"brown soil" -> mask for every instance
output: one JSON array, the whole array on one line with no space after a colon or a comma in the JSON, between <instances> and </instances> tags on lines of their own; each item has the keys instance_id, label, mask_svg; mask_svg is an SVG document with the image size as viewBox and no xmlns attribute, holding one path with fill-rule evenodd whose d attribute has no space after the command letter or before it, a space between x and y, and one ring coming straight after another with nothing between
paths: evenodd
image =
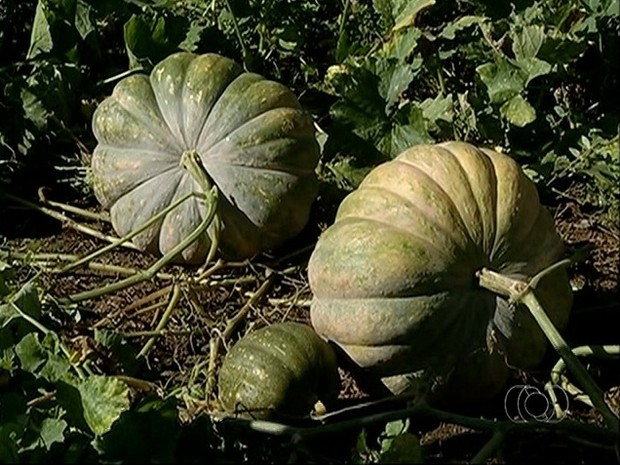
<instances>
[{"instance_id":1,"label":"brown soil","mask_svg":"<svg viewBox=\"0 0 620 465\"><path fill-rule=\"evenodd\" d=\"M213 406L214 394L206 405L203 401L211 337L220 334L233 316L239 313L270 273L277 274L266 296L254 304L226 346L231 344L249 330L281 320L308 321L307 305L311 296L306 277L307 260L318 231L312 229L286 248L293 256L284 260L264 255L252 261L222 268L211 276L208 283L197 290L183 284L194 270L168 265L162 271L172 276L151 279L116 293L70 305L51 305L45 323L60 332L66 343L83 358L89 359L94 367L106 373L122 373L148 380L159 389L181 388L189 395L181 418L192 419L203 409ZM615 318L620 310L617 298L618 274L619 232L603 226L595 214L583 212L578 203L565 203L553 210L558 230L567 244L572 247L591 246L591 252L586 260L570 268L571 282L575 291L575 302L572 320L565 333L569 345L617 343ZM106 244L32 210L11 207L1 211L0 236L7 238L0 252L10 252L23 280L30 278L41 266L43 257L36 254L61 254L86 255ZM613 459L613 452L576 443L558 435L524 433L511 436L491 463L521 463L546 461L550 463L603 463ZM450 424L428 421L412 425L412 431L418 433L430 463L467 463L489 438L489 434ZM138 350L145 346L160 321L171 296L172 283L180 283L182 298L147 356L145 366L127 367L120 356L96 341L96 330L108 330L120 333ZM41 285L52 301L120 280L121 275L83 268L66 274L41 273ZM620 378L612 364L592 360L587 366L608 394L610 404L620 405ZM98 258L98 262L129 268L147 269L156 259L140 252L119 248ZM342 370L343 382L340 399L348 404L369 399L346 370ZM505 420L506 416L502 399L467 413ZM571 408L571 417L590 423L600 421L597 413L576 402ZM551 354L539 372L528 375L527 380L543 381L556 357ZM109 233L107 223L83 222L87 226ZM324 219L313 224L326 224L330 221Z\"/></svg>"}]
</instances>

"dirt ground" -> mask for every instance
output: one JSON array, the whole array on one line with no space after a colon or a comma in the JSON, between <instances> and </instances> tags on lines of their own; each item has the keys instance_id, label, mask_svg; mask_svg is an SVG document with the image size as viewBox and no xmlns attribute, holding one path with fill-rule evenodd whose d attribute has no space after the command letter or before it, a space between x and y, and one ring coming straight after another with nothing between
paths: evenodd
<instances>
[{"instance_id":1,"label":"dirt ground","mask_svg":"<svg viewBox=\"0 0 620 465\"><path fill-rule=\"evenodd\" d=\"M190 395L201 390L208 381L206 373L211 335L222 332L232 317L243 311L250 298L268 278L272 283L264 296L249 307L249 311L228 343L232 343L248 330L284 319L308 322L308 304L311 297L306 277L306 267L311 248L320 228L330 221L324 219L287 246L285 259L262 255L251 262L227 264L212 274L198 292L182 284L192 270L170 265L161 270L165 274L118 292L67 306L53 305L47 323L60 332L69 346L103 372L112 373L127 369L117 355L110 353L95 340L95 330L113 330L120 333L138 350L145 346L162 320L174 283L180 283L182 298L147 354L147 367L137 368L136 375L159 388L183 387ZM618 343L618 331L614 322L620 310L618 299L619 231L602 225L595 213L586 211L576 202L567 201L552 209L558 230L569 247L591 246L588 258L570 268L571 283L575 292L575 302L570 323L564 334L570 345ZM0 235L7 239L0 249L4 256L10 251L13 262L22 264L19 271L24 281L46 266L57 263L62 254L82 256L101 248L104 242L32 209L11 205L1 211ZM576 443L557 435L524 433L512 435L492 463L539 463L542 457L549 463L607 463L614 458L615 452ZM156 258L131 250L118 248L96 259L102 266L97 269L84 268L64 274L43 272L40 280L52 299L60 299L119 280L122 275L105 269L111 264L127 269L147 269ZM414 425L411 430L420 435L429 463L466 463L489 439L489 434L446 423L427 421ZM588 360L587 367L607 394L609 402L618 410L620 403L620 377L617 363ZM369 398L344 369L341 399L350 403ZM466 413L504 420L506 415L502 396L497 400ZM597 414L584 405L577 403L571 408L571 417L588 423L601 421ZM557 357L550 353L539 370L525 379L544 380ZM111 234L107 223L85 220L67 213L85 226ZM182 417L192 419L205 405L188 401ZM94 210L96 206L87 202L80 206ZM523 382L523 377L515 376L515 383Z\"/></svg>"}]
</instances>

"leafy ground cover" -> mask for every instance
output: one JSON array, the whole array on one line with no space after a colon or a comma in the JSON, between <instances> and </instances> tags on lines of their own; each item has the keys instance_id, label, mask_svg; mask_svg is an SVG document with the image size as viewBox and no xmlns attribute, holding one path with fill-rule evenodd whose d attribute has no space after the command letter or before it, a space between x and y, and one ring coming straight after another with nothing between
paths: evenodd
<instances>
[{"instance_id":1,"label":"leafy ground cover","mask_svg":"<svg viewBox=\"0 0 620 465\"><path fill-rule=\"evenodd\" d=\"M571 346L618 343L611 321L617 312L620 171L616 90L618 86L618 4L610 0L468 1L278 1L242 0L202 2L140 1L45 0L0 3L0 163L0 217L0 462L189 462L288 461L313 462L463 462L518 463L545 458L552 463L604 463L618 458L618 447L601 433L601 417L594 409L572 398L567 420L538 430L524 428L510 432L500 449L487 448L491 430L470 419L509 422L504 398L466 411L395 419L380 415L407 406L404 399L350 410L351 406L374 401L344 368L340 418L348 427L314 436L269 435L214 418L217 366L227 347L247 331L278 320L306 321L309 292L304 269L318 233L331 222L339 201L373 167L412 144L457 139L497 148L518 160L536 183L565 241L573 247L591 246L588 257L570 268L576 302L566 337ZM89 184L88 163L94 141L90 129L91 112L121 78L135 71L148 71L158 60L179 49L197 52L219 52L293 88L320 128L322 189L307 230L281 250L244 263L217 263L199 290L182 284L191 271L170 265L151 280L118 293L68 304L65 297L96 288L152 264L153 258L132 250L116 249L81 269L58 274L61 266L106 244L91 232L112 233L104 217L89 219L62 208L55 200L98 213ZM617 412L620 396L617 361L588 359L587 367L604 390L609 406ZM513 385L543 386L557 357L552 352L536 373L516 373ZM569 420L584 426L584 430L566 428ZM378 414L377 423L363 423Z\"/></svg>"}]
</instances>

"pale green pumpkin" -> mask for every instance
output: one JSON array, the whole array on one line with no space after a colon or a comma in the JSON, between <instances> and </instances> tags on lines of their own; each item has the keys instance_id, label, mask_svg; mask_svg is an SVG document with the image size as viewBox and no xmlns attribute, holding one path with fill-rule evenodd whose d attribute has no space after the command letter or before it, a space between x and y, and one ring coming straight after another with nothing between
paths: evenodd
<instances>
[{"instance_id":1,"label":"pale green pumpkin","mask_svg":"<svg viewBox=\"0 0 620 465\"><path fill-rule=\"evenodd\" d=\"M294 94L284 86L252 73L247 73L235 62L215 54L197 55L181 51L168 57L154 67L150 75L135 74L120 81L111 95L98 106L93 117L93 130L98 142L92 157L93 184L96 197L111 212L112 224L120 236L136 229L176 200L198 189L196 182L179 164L182 153L196 150L211 180L219 190L218 214L223 226L220 244L225 255L233 258L246 257L276 246L299 233L307 222L310 208L318 189L314 172L319 154L311 117L302 110ZM193 197L170 212L159 222L132 240L142 249L165 254L200 224L206 210L205 205ZM206 232L182 253L181 261L196 263L204 259L211 243L210 233Z\"/></svg>"},{"instance_id":2,"label":"pale green pumpkin","mask_svg":"<svg viewBox=\"0 0 620 465\"><path fill-rule=\"evenodd\" d=\"M229 411L258 418L267 418L279 415L305 416L311 412L316 402L320 401L327 405L335 399L339 391L339 377L335 355L328 343L321 339L310 326L292 322L284 322L271 325L250 333L245 336L232 347L225 358L220 370L218 383L219 397L225 409Z\"/></svg>"},{"instance_id":3,"label":"pale green pumpkin","mask_svg":"<svg viewBox=\"0 0 620 465\"><path fill-rule=\"evenodd\" d=\"M563 244L555 229L552 217L540 203L536 188L512 159L506 155L457 142L411 147L393 160L375 168L340 205L334 224L322 234L309 262L309 282L314 296L311 309L311 321L317 332L342 347L358 366L372 375L380 376L394 393L400 392L421 381L451 395L453 400L480 400L495 394L505 383L510 367L531 368L542 359L547 345L545 337L525 307L511 307L506 300L477 285L476 272L484 267L518 278L530 277L563 257ZM535 292L554 323L561 329L566 325L573 299L566 272L560 268L542 280Z\"/></svg>"}]
</instances>

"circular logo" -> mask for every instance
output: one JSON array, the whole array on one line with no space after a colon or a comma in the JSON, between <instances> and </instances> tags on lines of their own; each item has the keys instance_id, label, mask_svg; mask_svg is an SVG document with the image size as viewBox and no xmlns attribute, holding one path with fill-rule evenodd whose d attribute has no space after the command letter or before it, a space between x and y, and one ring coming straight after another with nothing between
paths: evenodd
<instances>
[{"instance_id":1,"label":"circular logo","mask_svg":"<svg viewBox=\"0 0 620 465\"><path fill-rule=\"evenodd\" d=\"M569 400L568 395L564 389L556 385L547 386L546 390L542 390L535 386L531 385L514 385L507 392L504 399L504 406L507 417L512 421L517 422L556 422L560 421L565 417L569 404Z\"/></svg>"}]
</instances>

